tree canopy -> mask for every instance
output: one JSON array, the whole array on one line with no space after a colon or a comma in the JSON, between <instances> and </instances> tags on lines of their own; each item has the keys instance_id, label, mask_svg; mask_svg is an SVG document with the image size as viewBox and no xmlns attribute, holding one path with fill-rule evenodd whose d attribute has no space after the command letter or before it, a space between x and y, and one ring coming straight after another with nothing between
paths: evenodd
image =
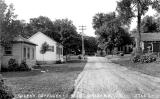
<instances>
[{"instance_id":1,"label":"tree canopy","mask_svg":"<svg viewBox=\"0 0 160 99\"><path fill-rule=\"evenodd\" d=\"M96 31L95 32L97 36L98 34L98 44L99 44L98 46L102 49L107 49L105 48L112 50L113 50L114 47L117 47L129 44L131 44L131 39L129 33L128 35L128 31L123 28L121 23L119 19L115 14L115 12L111 12L113 13L104 14L100 13L102 14L96 14L93 18L93 26Z\"/></svg>"},{"instance_id":2,"label":"tree canopy","mask_svg":"<svg viewBox=\"0 0 160 99\"><path fill-rule=\"evenodd\" d=\"M13 4L11 4L8 6L6 5L4 1L0 1L1 2L1 6L3 7L0 8L1 14L0 18L1 16L0 28L1 28L0 32L1 30L1 42L6 42L12 40L12 38L15 37L13 36L17 34L14 30L15 25L16 21L15 23L16 15L14 13L14 9Z\"/></svg>"},{"instance_id":3,"label":"tree canopy","mask_svg":"<svg viewBox=\"0 0 160 99\"><path fill-rule=\"evenodd\" d=\"M151 16L147 16L142 19L141 28L142 33L148 33L159 32L158 28L159 26L158 27L159 23L156 21L158 20Z\"/></svg>"}]
</instances>

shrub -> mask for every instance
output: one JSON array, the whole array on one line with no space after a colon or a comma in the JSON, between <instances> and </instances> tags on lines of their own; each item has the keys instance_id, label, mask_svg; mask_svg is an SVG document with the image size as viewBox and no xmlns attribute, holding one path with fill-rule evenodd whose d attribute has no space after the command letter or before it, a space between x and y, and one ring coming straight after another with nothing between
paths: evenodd
<instances>
[{"instance_id":1,"label":"shrub","mask_svg":"<svg viewBox=\"0 0 160 99\"><path fill-rule=\"evenodd\" d=\"M30 71L31 70L28 65L27 65L25 60L23 60L20 65L18 69L20 70L18 71Z\"/></svg>"},{"instance_id":2,"label":"shrub","mask_svg":"<svg viewBox=\"0 0 160 99\"><path fill-rule=\"evenodd\" d=\"M41 65L36 65L31 68L35 69L40 69L41 67Z\"/></svg>"},{"instance_id":3,"label":"shrub","mask_svg":"<svg viewBox=\"0 0 160 99\"><path fill-rule=\"evenodd\" d=\"M131 61L134 63L140 62L140 57L142 56L138 55L134 55L136 56L132 56Z\"/></svg>"},{"instance_id":4,"label":"shrub","mask_svg":"<svg viewBox=\"0 0 160 99\"><path fill-rule=\"evenodd\" d=\"M82 56L80 55L79 54L78 59L82 59Z\"/></svg>"},{"instance_id":5,"label":"shrub","mask_svg":"<svg viewBox=\"0 0 160 99\"><path fill-rule=\"evenodd\" d=\"M8 68L2 66L1 68L1 72L8 72L9 71Z\"/></svg>"},{"instance_id":6,"label":"shrub","mask_svg":"<svg viewBox=\"0 0 160 99\"><path fill-rule=\"evenodd\" d=\"M10 88L4 84L4 80L3 82L2 78L0 74L0 99L12 99L14 96L12 92L11 88Z\"/></svg>"},{"instance_id":7,"label":"shrub","mask_svg":"<svg viewBox=\"0 0 160 99\"><path fill-rule=\"evenodd\" d=\"M57 60L56 63L57 64L62 64L62 61L61 60Z\"/></svg>"},{"instance_id":8,"label":"shrub","mask_svg":"<svg viewBox=\"0 0 160 99\"><path fill-rule=\"evenodd\" d=\"M16 59L12 59L12 57L8 62L8 71L17 71L19 67L18 63L17 63Z\"/></svg>"},{"instance_id":9,"label":"shrub","mask_svg":"<svg viewBox=\"0 0 160 99\"><path fill-rule=\"evenodd\" d=\"M2 71L30 71L31 70L28 65L27 65L25 60L22 61L20 65L16 62L16 60L11 58L8 62L8 68L3 68Z\"/></svg>"},{"instance_id":10,"label":"shrub","mask_svg":"<svg viewBox=\"0 0 160 99\"><path fill-rule=\"evenodd\" d=\"M41 65L43 64L41 63L40 62L36 60L36 65L40 66Z\"/></svg>"},{"instance_id":11,"label":"shrub","mask_svg":"<svg viewBox=\"0 0 160 99\"><path fill-rule=\"evenodd\" d=\"M156 55L150 54L147 54L143 55L138 55L132 56L134 57L130 60L135 63L141 62L139 63L150 63L156 61L157 58Z\"/></svg>"}]
</instances>

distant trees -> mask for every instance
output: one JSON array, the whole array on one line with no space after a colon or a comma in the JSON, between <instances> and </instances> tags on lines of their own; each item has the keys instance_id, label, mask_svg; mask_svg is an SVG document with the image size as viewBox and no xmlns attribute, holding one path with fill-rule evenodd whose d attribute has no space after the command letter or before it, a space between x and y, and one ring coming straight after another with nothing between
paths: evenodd
<instances>
[{"instance_id":1,"label":"distant trees","mask_svg":"<svg viewBox=\"0 0 160 99\"><path fill-rule=\"evenodd\" d=\"M86 54L90 55L94 55L96 53L98 44L97 45L97 41L95 37L85 36L84 37L84 45Z\"/></svg>"},{"instance_id":2,"label":"distant trees","mask_svg":"<svg viewBox=\"0 0 160 99\"><path fill-rule=\"evenodd\" d=\"M158 25L155 18L151 16L147 16L143 18L141 24L141 29L142 33L147 33L158 32Z\"/></svg>"},{"instance_id":3,"label":"distant trees","mask_svg":"<svg viewBox=\"0 0 160 99\"><path fill-rule=\"evenodd\" d=\"M142 20L141 25L141 32L144 33L156 33L154 32L159 33L160 31L160 17L148 16L149 15L145 16ZM130 32L134 33L137 33L137 29L134 29Z\"/></svg>"}]
</instances>

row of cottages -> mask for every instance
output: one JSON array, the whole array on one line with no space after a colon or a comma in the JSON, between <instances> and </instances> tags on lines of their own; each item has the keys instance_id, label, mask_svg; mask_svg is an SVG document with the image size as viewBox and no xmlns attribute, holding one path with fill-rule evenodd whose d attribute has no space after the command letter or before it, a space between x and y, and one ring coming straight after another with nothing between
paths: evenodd
<instances>
[{"instance_id":1,"label":"row of cottages","mask_svg":"<svg viewBox=\"0 0 160 99\"><path fill-rule=\"evenodd\" d=\"M19 64L24 60L25 60L27 64L31 67L31 66L35 65L36 61L45 61L49 63L53 63L58 60L64 61L63 60L63 46L54 40L44 34L40 32L39 32L35 34L28 39L25 38L21 36L15 37L11 43L11 44L8 45L4 47L2 46L0 46L0 69L2 65L3 66L6 67L8 66L8 62L11 58L16 59L16 60ZM44 42L46 42L49 46L49 48L45 54L41 54L40 51L41 47Z\"/></svg>"},{"instance_id":2,"label":"row of cottages","mask_svg":"<svg viewBox=\"0 0 160 99\"><path fill-rule=\"evenodd\" d=\"M160 51L160 33L141 33L141 43L140 43L143 53L149 53L147 52L155 53L159 53ZM136 37L137 39L137 34L132 34L132 38L133 36L135 38L135 42L137 40Z\"/></svg>"}]
</instances>

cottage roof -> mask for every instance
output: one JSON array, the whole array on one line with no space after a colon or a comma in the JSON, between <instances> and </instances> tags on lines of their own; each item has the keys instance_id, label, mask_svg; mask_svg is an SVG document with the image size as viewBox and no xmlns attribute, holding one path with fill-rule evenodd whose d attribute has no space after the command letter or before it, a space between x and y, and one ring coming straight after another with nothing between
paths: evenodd
<instances>
[{"instance_id":1,"label":"cottage roof","mask_svg":"<svg viewBox=\"0 0 160 99\"><path fill-rule=\"evenodd\" d=\"M141 40L144 41L160 41L160 33L159 32L157 33L141 33ZM137 34L132 34L132 37L137 37Z\"/></svg>"},{"instance_id":2,"label":"cottage roof","mask_svg":"<svg viewBox=\"0 0 160 99\"><path fill-rule=\"evenodd\" d=\"M18 36L13 39L13 43L25 43L33 45L37 45L27 39L23 37L20 35Z\"/></svg>"},{"instance_id":3,"label":"cottage roof","mask_svg":"<svg viewBox=\"0 0 160 99\"><path fill-rule=\"evenodd\" d=\"M63 46L63 45L52 38L41 32L38 32L36 33L29 38L27 39L29 40L40 34L41 34L54 42L55 42L59 45Z\"/></svg>"}]
</instances>

